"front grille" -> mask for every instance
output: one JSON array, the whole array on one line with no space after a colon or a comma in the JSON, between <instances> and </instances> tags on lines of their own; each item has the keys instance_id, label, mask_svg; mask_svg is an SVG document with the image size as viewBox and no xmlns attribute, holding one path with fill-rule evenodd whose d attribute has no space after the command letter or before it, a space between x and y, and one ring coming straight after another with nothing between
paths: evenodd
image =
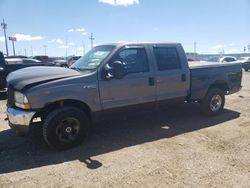
<instances>
[{"instance_id":1,"label":"front grille","mask_svg":"<svg viewBox=\"0 0 250 188\"><path fill-rule=\"evenodd\" d=\"M14 93L14 89L12 85L9 85L7 91L7 105L8 107L12 107L15 106Z\"/></svg>"}]
</instances>

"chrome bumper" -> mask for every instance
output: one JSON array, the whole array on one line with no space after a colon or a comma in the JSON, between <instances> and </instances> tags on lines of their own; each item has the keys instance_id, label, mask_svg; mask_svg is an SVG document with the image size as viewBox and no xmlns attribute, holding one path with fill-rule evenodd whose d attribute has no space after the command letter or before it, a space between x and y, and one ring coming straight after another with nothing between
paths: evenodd
<instances>
[{"instance_id":1,"label":"chrome bumper","mask_svg":"<svg viewBox=\"0 0 250 188\"><path fill-rule=\"evenodd\" d=\"M229 94L233 94L241 90L242 88L242 86L239 86L235 87L231 88L231 89L228 94L231 95Z\"/></svg>"},{"instance_id":2,"label":"chrome bumper","mask_svg":"<svg viewBox=\"0 0 250 188\"><path fill-rule=\"evenodd\" d=\"M30 124L33 117L36 112L34 111L28 111L20 110L12 108L7 108L7 113L8 119L11 125L11 127L14 125L23 126L27 126L27 128Z\"/></svg>"}]
</instances>

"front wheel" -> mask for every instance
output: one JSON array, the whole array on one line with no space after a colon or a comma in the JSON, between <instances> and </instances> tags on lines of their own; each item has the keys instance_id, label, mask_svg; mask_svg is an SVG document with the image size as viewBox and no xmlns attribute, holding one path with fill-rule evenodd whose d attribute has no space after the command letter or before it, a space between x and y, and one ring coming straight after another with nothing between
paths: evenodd
<instances>
[{"instance_id":1,"label":"front wheel","mask_svg":"<svg viewBox=\"0 0 250 188\"><path fill-rule=\"evenodd\" d=\"M43 135L44 139L48 145L56 149L61 150L69 149L78 145L82 142L87 135L90 124L89 120L85 113L79 109L74 107L62 107L55 110L46 117L44 122L43 129Z\"/></svg>"},{"instance_id":2,"label":"front wheel","mask_svg":"<svg viewBox=\"0 0 250 188\"><path fill-rule=\"evenodd\" d=\"M225 96L223 91L217 88L211 88L213 89L209 89L209 90L204 98L201 103L201 107L202 111L205 115L212 116L214 116L218 114L223 110L225 102Z\"/></svg>"},{"instance_id":3,"label":"front wheel","mask_svg":"<svg viewBox=\"0 0 250 188\"><path fill-rule=\"evenodd\" d=\"M249 69L245 68L245 72L248 72Z\"/></svg>"}]
</instances>

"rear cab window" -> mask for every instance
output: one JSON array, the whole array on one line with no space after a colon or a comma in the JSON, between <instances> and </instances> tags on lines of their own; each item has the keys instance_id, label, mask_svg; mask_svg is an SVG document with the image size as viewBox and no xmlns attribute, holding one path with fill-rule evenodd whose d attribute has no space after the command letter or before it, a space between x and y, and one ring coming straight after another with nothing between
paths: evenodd
<instances>
[{"instance_id":1,"label":"rear cab window","mask_svg":"<svg viewBox=\"0 0 250 188\"><path fill-rule=\"evenodd\" d=\"M153 51L155 58L158 71L175 70L181 69L181 63L179 55L176 48L175 47L171 47L157 46L158 47L153 47Z\"/></svg>"}]
</instances>

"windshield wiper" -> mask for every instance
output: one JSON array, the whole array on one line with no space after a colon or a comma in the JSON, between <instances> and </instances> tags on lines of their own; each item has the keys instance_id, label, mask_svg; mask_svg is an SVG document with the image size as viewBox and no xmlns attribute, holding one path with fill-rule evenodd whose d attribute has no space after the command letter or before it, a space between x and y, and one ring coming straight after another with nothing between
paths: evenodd
<instances>
[{"instance_id":1,"label":"windshield wiper","mask_svg":"<svg viewBox=\"0 0 250 188\"><path fill-rule=\"evenodd\" d=\"M86 68L82 68L70 67L70 69L71 69L79 71L91 71L95 69Z\"/></svg>"},{"instance_id":2,"label":"windshield wiper","mask_svg":"<svg viewBox=\"0 0 250 188\"><path fill-rule=\"evenodd\" d=\"M69 68L77 71L81 71L81 69L79 68L73 67L69 67Z\"/></svg>"}]
</instances>

